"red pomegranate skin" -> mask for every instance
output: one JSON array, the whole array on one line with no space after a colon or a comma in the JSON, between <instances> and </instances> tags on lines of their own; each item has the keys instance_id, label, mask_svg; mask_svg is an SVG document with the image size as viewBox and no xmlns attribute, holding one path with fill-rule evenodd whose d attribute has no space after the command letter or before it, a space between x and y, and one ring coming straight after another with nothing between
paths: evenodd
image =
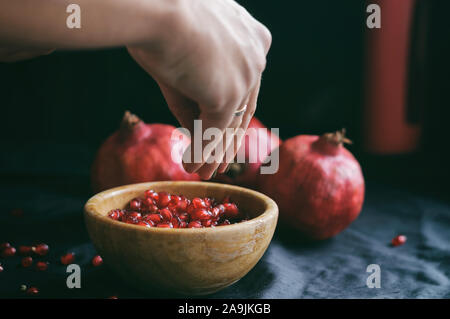
<instances>
[{"instance_id":1,"label":"red pomegranate skin","mask_svg":"<svg viewBox=\"0 0 450 319\"><path fill-rule=\"evenodd\" d=\"M354 157L342 144L336 145L312 135L299 135L283 142L279 151L280 165L277 173L270 175L263 175L260 190L275 200L279 206L281 219L301 232L304 237L317 240L323 240L334 236L346 228L350 223L356 219L362 208L364 197L364 180L360 165Z\"/></svg>"},{"instance_id":2,"label":"red pomegranate skin","mask_svg":"<svg viewBox=\"0 0 450 319\"><path fill-rule=\"evenodd\" d=\"M260 167L266 156L270 154L272 150L276 148L281 144L281 140L276 134L272 134L270 130L255 117L250 120L248 128L254 128L258 129L262 128L266 129L264 134L255 134L255 132L249 131L246 132L245 138L237 154L244 152L246 161L245 163L234 163L230 164L229 171L224 174L219 174L212 180L219 182L238 185L255 189L259 188L258 187L260 176ZM262 158L258 156L257 163L250 163L249 156L250 152L256 152L253 154L258 154L258 145L263 145L267 145L267 150L266 154L263 154Z\"/></svg>"},{"instance_id":3,"label":"red pomegranate skin","mask_svg":"<svg viewBox=\"0 0 450 319\"><path fill-rule=\"evenodd\" d=\"M146 124L134 115L126 112L120 129L114 133L101 145L93 164L91 174L93 188L96 192L122 185L144 182L172 180L199 180L199 175L187 173L182 166L182 153L190 143L187 137L174 142L171 138L172 133L176 128L170 125L162 124ZM176 161L172 161L172 149L177 155Z\"/></svg>"}]
</instances>

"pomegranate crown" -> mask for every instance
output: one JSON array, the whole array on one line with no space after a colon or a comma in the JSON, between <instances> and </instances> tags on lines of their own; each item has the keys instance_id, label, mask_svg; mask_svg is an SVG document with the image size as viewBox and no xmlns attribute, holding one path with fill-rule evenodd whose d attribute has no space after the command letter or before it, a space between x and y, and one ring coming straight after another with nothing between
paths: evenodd
<instances>
[{"instance_id":1,"label":"pomegranate crown","mask_svg":"<svg viewBox=\"0 0 450 319\"><path fill-rule=\"evenodd\" d=\"M128 111L125 111L121 124L121 128L126 129L131 129L137 124L142 121L141 120L139 117L127 110Z\"/></svg>"},{"instance_id":2,"label":"pomegranate crown","mask_svg":"<svg viewBox=\"0 0 450 319\"><path fill-rule=\"evenodd\" d=\"M350 144L352 144L352 141L349 139L345 137L346 131L345 127L344 129L343 127L339 132L339 130L333 133L325 133L323 136L327 141L335 145Z\"/></svg>"}]
</instances>

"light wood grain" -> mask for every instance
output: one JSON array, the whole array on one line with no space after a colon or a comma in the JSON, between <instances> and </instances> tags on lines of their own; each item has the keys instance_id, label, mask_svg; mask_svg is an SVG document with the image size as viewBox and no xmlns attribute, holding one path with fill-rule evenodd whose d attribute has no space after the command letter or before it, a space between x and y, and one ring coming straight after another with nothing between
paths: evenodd
<instances>
[{"instance_id":1,"label":"light wood grain","mask_svg":"<svg viewBox=\"0 0 450 319\"><path fill-rule=\"evenodd\" d=\"M278 218L278 208L274 201L262 194L245 188L223 184L203 182L184 182L157 182L126 185L102 192L89 199L85 206L85 220L89 234L97 250L107 265L126 281L144 290L154 292L163 289L190 295L201 295L213 293L228 286L237 281L249 272L264 254L272 238ZM143 196L143 192L148 189L184 195L189 198L198 197L213 197L220 200L227 196L253 218L241 223L213 228L187 229L147 228L115 221L105 216L111 209L122 208L134 197Z\"/></svg>"}]
</instances>

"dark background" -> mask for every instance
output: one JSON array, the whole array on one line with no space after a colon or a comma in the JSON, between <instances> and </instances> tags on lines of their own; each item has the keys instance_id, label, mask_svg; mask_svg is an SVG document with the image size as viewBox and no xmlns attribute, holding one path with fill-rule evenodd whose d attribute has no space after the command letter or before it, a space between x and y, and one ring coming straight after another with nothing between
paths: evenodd
<instances>
[{"instance_id":1,"label":"dark background","mask_svg":"<svg viewBox=\"0 0 450 319\"><path fill-rule=\"evenodd\" d=\"M264 1L239 1L258 19L268 26L274 36L263 81L256 116L269 127L279 127L282 139L301 134L318 134L346 127L349 136L355 143L349 147L360 162L367 182L367 196L362 216L337 239L311 246L293 243L288 232L277 231L275 238L264 258L242 281L215 296L222 297L365 297L423 297L448 296L448 286L442 274L449 276L448 241L449 207L433 200L448 201L450 188L447 182L450 176L448 122L450 110L450 44L449 1L432 0L427 60L429 69L427 85L423 89L427 98L423 117L424 131L421 149L416 153L382 156L365 152L363 142L364 125L361 120L364 107L365 2L360 0ZM0 296L21 296L18 292L11 294L26 278L47 289L43 296L105 297L118 291L127 291L112 285L108 274L89 268L89 261L95 253L86 233L81 216L82 204L91 196L89 169L99 144L117 128L125 110L131 110L147 122L162 122L177 125L155 83L130 57L124 48L107 50L74 52L56 52L48 56L11 64L0 64L0 103L1 107L0 144L0 203L4 209L0 217L0 242L7 240L17 245L37 240L49 243L53 252L49 276L45 277L16 268L14 276L8 276L0 291ZM81 263L86 264L91 290L72 294L64 289L65 270L58 265L57 258L69 249L76 252ZM353 290L354 283L360 284L360 279L346 269L362 268L378 258L390 270L385 282L391 284L389 291ZM399 232L407 233L410 245L394 252L387 243ZM15 219L7 214L13 208L23 208L25 219ZM3 261L4 266L13 268L19 261ZM309 277L322 282L322 286L308 284ZM128 296L139 296L134 292L128 292ZM337 277L331 290L329 284ZM406 279L408 286L401 287Z\"/></svg>"}]
</instances>

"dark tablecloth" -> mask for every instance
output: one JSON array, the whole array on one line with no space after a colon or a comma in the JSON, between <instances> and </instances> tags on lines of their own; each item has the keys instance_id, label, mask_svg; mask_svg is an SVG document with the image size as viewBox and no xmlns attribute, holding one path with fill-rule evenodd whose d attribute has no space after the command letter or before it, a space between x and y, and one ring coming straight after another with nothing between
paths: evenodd
<instances>
[{"instance_id":1,"label":"dark tablecloth","mask_svg":"<svg viewBox=\"0 0 450 319\"><path fill-rule=\"evenodd\" d=\"M233 285L209 297L222 298L450 298L450 204L444 200L409 192L404 189L368 181L365 204L360 217L347 229L333 239L317 243L307 243L299 240L294 232L284 226L278 227L270 246L261 260L245 277ZM0 274L0 297L21 297L20 284L39 286L41 297L72 297L103 298L113 295L121 297L172 297L159 291L152 295L145 295L118 280L106 265L95 268L89 264L96 252L88 237L84 224L82 209L85 202L91 195L86 171L81 170L79 177L65 177L64 164L49 178L41 178L52 170L51 165L47 167L36 165L30 169L38 172L34 179L30 171L20 177L13 177L15 161L7 162L10 175L0 183L0 242L7 241L16 246L44 242L50 246L50 255L44 259L51 263L46 273L20 267L20 256L0 259L4 269ZM66 284L66 268L59 263L59 256L70 251L76 252L76 261L82 268L82 289L67 289ZM368 288L366 282L368 275L366 269L369 264L378 264L381 268L381 288ZM401 233L408 237L407 243L399 247L390 247L391 238ZM10 216L10 209L21 208L24 212L23 217Z\"/></svg>"}]
</instances>

